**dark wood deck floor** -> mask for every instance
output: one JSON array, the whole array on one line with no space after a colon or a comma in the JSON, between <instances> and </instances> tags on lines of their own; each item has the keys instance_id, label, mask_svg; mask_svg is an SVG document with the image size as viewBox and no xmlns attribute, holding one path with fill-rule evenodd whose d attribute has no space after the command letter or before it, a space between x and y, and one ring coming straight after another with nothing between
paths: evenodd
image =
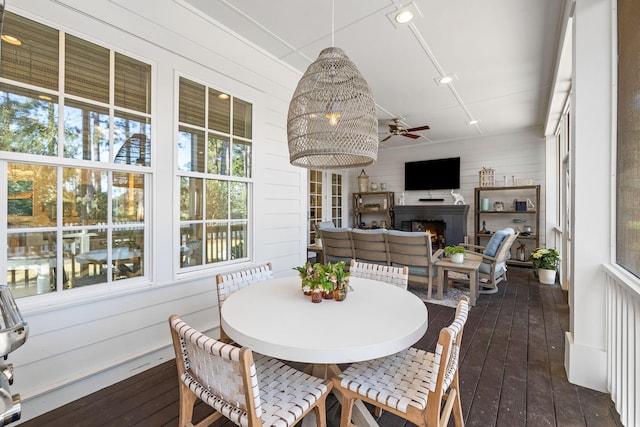
<instances>
[{"instance_id":1,"label":"dark wood deck floor","mask_svg":"<svg viewBox=\"0 0 640 427\"><path fill-rule=\"evenodd\" d=\"M569 324L567 298L559 286L539 285L530 270L514 267L509 269L509 281L495 295L481 295L476 306L471 310L464 332L460 371L462 406L467 427L505 426L581 426L598 427L621 426L618 416L608 395L568 383L563 364L564 354L564 334ZM177 377L174 362L164 364L23 423L22 426L177 426L178 402ZM432 350L435 346L440 328L450 324L455 310L429 303L429 326L427 334L414 346ZM393 427L406 425L405 421L385 412L379 420L380 426ZM338 426L340 405L332 399L329 403L328 424ZM195 413L201 416L208 412L204 404L199 404ZM234 424L220 423L226 427Z\"/></svg>"}]
</instances>

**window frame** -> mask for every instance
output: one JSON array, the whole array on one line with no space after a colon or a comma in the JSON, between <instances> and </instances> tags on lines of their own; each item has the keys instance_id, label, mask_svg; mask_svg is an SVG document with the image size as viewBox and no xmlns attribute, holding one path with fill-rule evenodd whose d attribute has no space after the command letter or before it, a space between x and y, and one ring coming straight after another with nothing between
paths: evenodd
<instances>
[{"instance_id":1,"label":"window frame","mask_svg":"<svg viewBox=\"0 0 640 427\"><path fill-rule=\"evenodd\" d=\"M77 292L68 293L65 284L65 260L63 238L70 233L101 229L106 236L106 270L105 281L99 281L88 286L82 286L83 291L110 292L114 283L126 284L125 289L135 288L138 283L149 283L152 277L151 246L151 225L152 187L155 169L155 151L150 152L154 163L141 166L116 162L118 120L126 116L135 116L141 119L141 124L146 127L149 136L155 135L155 96L153 89L157 71L153 61L117 49L106 43L99 42L18 14L6 11L5 20L14 16L21 20L28 20L55 31L58 36L57 51L53 51L60 65L56 70L55 80L61 81L65 80L67 55L64 47L67 36L106 50L108 54L108 81L109 99L107 103L71 95L66 92L64 85L60 85L54 90L37 86L31 81L19 81L0 76L0 83L9 86L9 93L14 93L11 89L34 91L55 97L51 104L58 109L56 121L57 133L55 154L35 154L17 151L0 151L0 192L7 200L9 164L24 164L30 167L50 167L56 170L55 218L45 224L30 224L24 227L10 227L6 203L0 210L0 220L4 221L7 228L6 243L0 247L0 269L9 275L8 244L10 236L25 233L54 233L57 248L55 253L56 281L48 291L27 294L21 299L29 299L46 295L50 298L68 298ZM68 157L65 152L65 131L66 127L65 106L79 103L108 111L108 128L109 158L105 161L99 161L88 158ZM83 170L106 173L106 224L97 221L75 224L66 224L62 200L59 196L63 190L64 177L63 172L70 169ZM117 84L115 80L116 66L115 61L118 56L132 62L140 62L147 70L145 89L151 98L144 100L146 111L139 111L117 104L116 96ZM114 195L117 190L112 177L117 173L138 174L143 177L142 204L136 205L142 209L143 218L133 222L121 223L117 221L114 203ZM109 249L115 248L114 236L118 230L134 232L142 229L142 255L138 258L142 268L140 276L128 276L124 282L115 279L116 268L113 264L114 254Z\"/></svg>"},{"instance_id":2,"label":"window frame","mask_svg":"<svg viewBox=\"0 0 640 427\"><path fill-rule=\"evenodd\" d=\"M175 192L177 200L174 204L174 216L176 220L173 249L174 269L178 277L197 275L216 269L245 264L253 262L255 249L254 242L254 210L255 172L255 101L222 88L211 82L184 73L176 72L174 81L175 95L175 111L173 159ZM205 210L206 180L216 180L229 183L229 187L234 183L243 183L247 184L246 199L246 207L247 217L242 219L232 219L231 197L227 197L227 218L208 218L206 214L200 219L181 219L181 178L194 178L203 180L202 210ZM185 245L182 232L183 226L198 225L207 233L207 224L222 222L229 224L227 231L234 224L245 224L246 234L244 239L246 243L245 256L238 258L229 257L221 261L207 262L206 250L201 256L202 264L186 265L182 251ZM179 142L182 131L187 128L204 134L205 148L203 171L183 170L179 163ZM204 107L204 125L181 121L180 112L181 101L180 96L181 79L203 87L205 96ZM211 135L217 136L228 142L229 173L208 173L208 149ZM229 117L229 128L227 133L211 126L209 98L217 93L223 93L230 96ZM249 162L249 177L233 175L233 149L236 141L250 145ZM251 107L250 122L250 137L236 135L234 103L236 99L242 103Z\"/></svg>"}]
</instances>

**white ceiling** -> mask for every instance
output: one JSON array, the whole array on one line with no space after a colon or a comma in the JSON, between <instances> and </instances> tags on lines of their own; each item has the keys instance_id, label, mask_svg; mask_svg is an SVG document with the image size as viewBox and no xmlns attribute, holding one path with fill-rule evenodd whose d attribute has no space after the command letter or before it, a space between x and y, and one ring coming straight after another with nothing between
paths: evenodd
<instances>
[{"instance_id":1,"label":"white ceiling","mask_svg":"<svg viewBox=\"0 0 640 427\"><path fill-rule=\"evenodd\" d=\"M430 126L431 130L421 131L418 140L396 135L381 144L380 149L473 138L484 135L502 134L534 128L543 128L554 76L555 62L558 49L563 0L461 0L446 1L426 0L402 1L390 0L335 0L335 14L332 22L332 0L183 0L302 72L316 59L321 50L332 45L343 49L368 81L377 102L381 141L387 136L390 119L401 116L404 127ZM417 15L410 24L395 24L390 17L406 5ZM434 79L453 73L458 79L447 85L438 85ZM480 120L478 125L466 124L471 119Z\"/></svg>"}]
</instances>

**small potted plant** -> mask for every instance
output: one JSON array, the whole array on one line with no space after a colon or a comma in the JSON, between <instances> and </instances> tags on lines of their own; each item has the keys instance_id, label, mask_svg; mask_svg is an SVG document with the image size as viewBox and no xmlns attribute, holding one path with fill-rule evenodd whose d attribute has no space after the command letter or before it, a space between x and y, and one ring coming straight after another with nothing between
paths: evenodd
<instances>
[{"instance_id":1,"label":"small potted plant","mask_svg":"<svg viewBox=\"0 0 640 427\"><path fill-rule=\"evenodd\" d=\"M344 261L337 263L333 264L329 263L328 268L329 280L331 281L333 289L332 291L333 295L333 299L337 301L341 301L345 299L348 291L350 287L349 284L349 279L350 273L345 270L346 263Z\"/></svg>"},{"instance_id":2,"label":"small potted plant","mask_svg":"<svg viewBox=\"0 0 640 427\"><path fill-rule=\"evenodd\" d=\"M455 246L449 246L445 247L445 255L451 258L451 262L458 263L463 263L466 252L465 248L460 245Z\"/></svg>"},{"instance_id":3,"label":"small potted plant","mask_svg":"<svg viewBox=\"0 0 640 427\"><path fill-rule=\"evenodd\" d=\"M529 258L538 274L539 282L545 284L554 284L555 282L558 264L561 259L557 250L556 249L540 248L535 248L531 253Z\"/></svg>"},{"instance_id":4,"label":"small potted plant","mask_svg":"<svg viewBox=\"0 0 640 427\"><path fill-rule=\"evenodd\" d=\"M294 270L297 270L301 279L301 286L303 291L305 295L311 295L313 285L314 267L310 262L306 262L304 266L294 267Z\"/></svg>"}]
</instances>

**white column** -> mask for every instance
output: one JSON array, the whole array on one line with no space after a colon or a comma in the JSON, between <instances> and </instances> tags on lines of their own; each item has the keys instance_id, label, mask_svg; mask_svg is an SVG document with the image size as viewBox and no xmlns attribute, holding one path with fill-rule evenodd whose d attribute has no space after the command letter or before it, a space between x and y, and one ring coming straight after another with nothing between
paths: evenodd
<instances>
[{"instance_id":1,"label":"white column","mask_svg":"<svg viewBox=\"0 0 640 427\"><path fill-rule=\"evenodd\" d=\"M613 81L615 77L612 72L612 0L576 0L574 20L573 47L572 138L571 142L572 160L572 245L573 261L570 266L572 281L569 288L570 318L570 331L566 334L565 367L570 382L601 391L606 391L605 304L605 275L601 265L610 261L611 239L611 169Z\"/></svg>"}]
</instances>

